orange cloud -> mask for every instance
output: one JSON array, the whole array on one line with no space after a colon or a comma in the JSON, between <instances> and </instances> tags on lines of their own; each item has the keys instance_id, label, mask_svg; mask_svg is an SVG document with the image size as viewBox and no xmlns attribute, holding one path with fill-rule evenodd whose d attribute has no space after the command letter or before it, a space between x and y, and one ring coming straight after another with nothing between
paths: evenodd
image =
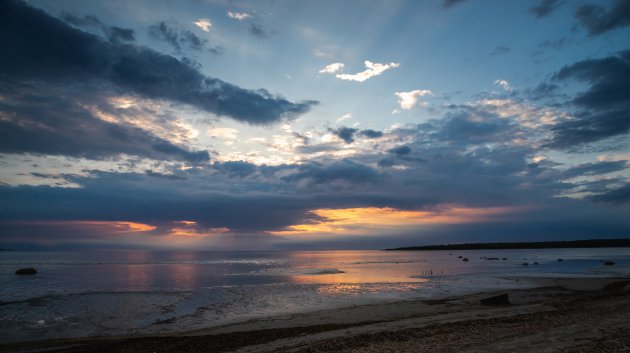
<instances>
[{"instance_id":1,"label":"orange cloud","mask_svg":"<svg viewBox=\"0 0 630 353\"><path fill-rule=\"evenodd\" d=\"M55 223L64 225L75 226L82 228L87 228L102 231L100 232L122 233L149 232L156 229L154 226L142 223L118 221L69 221L67 222L55 222Z\"/></svg>"},{"instance_id":2,"label":"orange cloud","mask_svg":"<svg viewBox=\"0 0 630 353\"><path fill-rule=\"evenodd\" d=\"M52 227L58 227L82 230L86 232L97 233L104 233L117 234L154 231L157 227L147 224L125 221L103 221L81 220L79 221L35 221L13 222L15 224L19 224Z\"/></svg>"},{"instance_id":3,"label":"orange cloud","mask_svg":"<svg viewBox=\"0 0 630 353\"><path fill-rule=\"evenodd\" d=\"M379 208L373 207L337 209L317 209L310 212L318 218L307 222L290 226L283 230L268 232L275 235L300 235L323 234L366 234L373 230L390 230L410 228L416 226L477 222L490 220L493 216L513 212L514 208L504 207L474 208L445 206L437 210L420 211L414 210L402 210L391 208Z\"/></svg>"}]
</instances>

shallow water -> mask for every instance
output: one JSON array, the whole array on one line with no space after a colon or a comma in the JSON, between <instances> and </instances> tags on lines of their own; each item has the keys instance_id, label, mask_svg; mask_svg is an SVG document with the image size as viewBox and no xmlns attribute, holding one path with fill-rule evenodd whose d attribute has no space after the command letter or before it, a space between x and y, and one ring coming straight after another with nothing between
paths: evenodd
<instances>
[{"instance_id":1,"label":"shallow water","mask_svg":"<svg viewBox=\"0 0 630 353\"><path fill-rule=\"evenodd\" d=\"M220 325L254 318L378 302L413 299L462 294L504 288L525 288L529 283L513 278L563 276L630 276L630 249L611 249L480 250L474 251L328 251L306 252L192 252L184 251L162 252L128 251L71 252L0 252L0 329L3 342L37 339L187 330ZM34 276L16 276L13 271L22 267L36 267L39 273ZM615 266L603 266L602 260L614 260ZM489 256L508 260L486 260ZM465 263L458 256L466 257L471 260Z\"/></svg>"}]
</instances>

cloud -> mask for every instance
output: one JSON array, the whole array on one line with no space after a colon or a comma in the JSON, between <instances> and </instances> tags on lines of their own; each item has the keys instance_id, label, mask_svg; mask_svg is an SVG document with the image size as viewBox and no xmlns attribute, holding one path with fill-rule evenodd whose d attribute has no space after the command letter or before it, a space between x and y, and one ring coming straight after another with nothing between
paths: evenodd
<instances>
[{"instance_id":1,"label":"cloud","mask_svg":"<svg viewBox=\"0 0 630 353\"><path fill-rule=\"evenodd\" d=\"M343 140L346 144L350 144L354 142L354 135L358 130L358 129L346 127L341 127L337 129L331 129L330 132L331 132L336 136Z\"/></svg>"},{"instance_id":2,"label":"cloud","mask_svg":"<svg viewBox=\"0 0 630 353\"><path fill-rule=\"evenodd\" d=\"M264 89L254 90L244 89L215 78L206 77L197 70L170 56L161 54L145 47L104 41L98 37L73 28L38 9L33 8L22 2L8 0L0 3L0 43L3 47L3 53L0 57L0 74L16 82L36 81L71 87L82 85L85 90L92 90L94 95L103 95L102 87L151 99L161 99L190 105L207 112L252 124L267 124L304 113L317 102L311 101L292 103L281 97L272 95Z\"/></svg>"},{"instance_id":3,"label":"cloud","mask_svg":"<svg viewBox=\"0 0 630 353\"><path fill-rule=\"evenodd\" d=\"M199 19L193 23L202 30L206 32L209 32L212 25L211 21L208 19Z\"/></svg>"},{"instance_id":4,"label":"cloud","mask_svg":"<svg viewBox=\"0 0 630 353\"><path fill-rule=\"evenodd\" d=\"M495 86L496 85L498 85L501 87L506 91L513 91L514 89L507 80L498 79L494 81Z\"/></svg>"},{"instance_id":5,"label":"cloud","mask_svg":"<svg viewBox=\"0 0 630 353\"><path fill-rule=\"evenodd\" d=\"M443 0L443 7L448 9L452 7L462 3L467 0Z\"/></svg>"},{"instance_id":6,"label":"cloud","mask_svg":"<svg viewBox=\"0 0 630 353\"><path fill-rule=\"evenodd\" d=\"M600 35L607 32L625 27L630 25L630 3L626 0L612 0L610 8L607 9L600 5L587 4L579 6L575 12L575 16L578 20L587 30L590 36Z\"/></svg>"},{"instance_id":7,"label":"cloud","mask_svg":"<svg viewBox=\"0 0 630 353\"><path fill-rule=\"evenodd\" d=\"M213 127L215 128L211 128L207 131L207 135L214 138L219 138L224 139L230 141L236 140L238 136L238 130L233 128L229 128Z\"/></svg>"},{"instance_id":8,"label":"cloud","mask_svg":"<svg viewBox=\"0 0 630 353\"><path fill-rule=\"evenodd\" d=\"M377 138L381 138L383 136L383 132L370 129L364 129L366 130L361 130L358 134L366 138L373 139Z\"/></svg>"},{"instance_id":9,"label":"cloud","mask_svg":"<svg viewBox=\"0 0 630 353\"><path fill-rule=\"evenodd\" d=\"M370 167L348 160L342 160L328 165L324 165L313 163L306 164L298 166L298 172L292 174L282 179L291 182L295 182L306 181L308 186L323 185L333 183L339 183L351 185L356 184L375 183L379 181L380 177L377 171Z\"/></svg>"},{"instance_id":10,"label":"cloud","mask_svg":"<svg viewBox=\"0 0 630 353\"><path fill-rule=\"evenodd\" d=\"M366 70L355 74L337 74L336 77L342 80L354 81L359 82L364 82L372 77L377 76L381 74L385 71L391 68L395 68L401 65L398 63L392 63L387 64L375 63L365 60L364 63Z\"/></svg>"},{"instance_id":11,"label":"cloud","mask_svg":"<svg viewBox=\"0 0 630 353\"><path fill-rule=\"evenodd\" d=\"M122 28L114 26L108 26L101 22L101 21L98 17L91 15L80 17L68 13L64 13L60 16L64 21L75 26L85 28L94 28L99 30L109 41L114 43L123 42L131 42L135 41L135 33L133 29Z\"/></svg>"},{"instance_id":12,"label":"cloud","mask_svg":"<svg viewBox=\"0 0 630 353\"><path fill-rule=\"evenodd\" d=\"M621 187L607 191L607 192L591 196L588 198L592 201L597 202L607 203L617 205L621 205L630 203L630 184L627 184Z\"/></svg>"},{"instance_id":13,"label":"cloud","mask_svg":"<svg viewBox=\"0 0 630 353\"><path fill-rule=\"evenodd\" d=\"M38 84L24 84L10 81L0 83L0 93L10 104L0 101L0 115L8 117L0 120L0 132L3 137L0 141L0 153L26 153L80 157L92 159L107 159L125 154L160 160L180 160L196 163L207 162L210 157L208 151L190 151L185 147L157 136L148 130L126 124L121 124L100 119L89 107L97 105L106 110L117 110L106 102L90 96L84 96L80 89L70 90ZM75 99L64 99L65 95L71 96Z\"/></svg>"},{"instance_id":14,"label":"cloud","mask_svg":"<svg viewBox=\"0 0 630 353\"><path fill-rule=\"evenodd\" d=\"M590 176L606 174L621 171L627 169L628 165L626 161L620 160L622 161L602 161L590 163L584 163L570 168L562 172L562 178L564 179L576 177Z\"/></svg>"},{"instance_id":15,"label":"cloud","mask_svg":"<svg viewBox=\"0 0 630 353\"><path fill-rule=\"evenodd\" d=\"M262 26L258 24L250 23L248 29L249 34L255 37L262 39L268 37L268 33L267 32Z\"/></svg>"},{"instance_id":16,"label":"cloud","mask_svg":"<svg viewBox=\"0 0 630 353\"><path fill-rule=\"evenodd\" d=\"M555 134L548 146L556 148L566 148L585 143L595 142L609 137L628 133L630 129L630 120L627 113L630 109L630 51L623 51L616 55L598 59L591 59L578 62L564 67L553 76L554 81L565 81L571 79L585 82L591 86L584 92L578 93L571 103L580 108L572 119L567 119L552 127Z\"/></svg>"},{"instance_id":17,"label":"cloud","mask_svg":"<svg viewBox=\"0 0 630 353\"><path fill-rule=\"evenodd\" d=\"M512 51L512 49L511 47L500 45L502 46L498 46L488 55L493 56L498 56L506 54Z\"/></svg>"},{"instance_id":18,"label":"cloud","mask_svg":"<svg viewBox=\"0 0 630 353\"><path fill-rule=\"evenodd\" d=\"M407 92L396 92L395 95L399 97L399 102L401 109L409 110L418 104L423 106L427 104L423 102L419 102L419 98L425 96L434 94L431 90L415 90Z\"/></svg>"},{"instance_id":19,"label":"cloud","mask_svg":"<svg viewBox=\"0 0 630 353\"><path fill-rule=\"evenodd\" d=\"M174 28L168 25L164 22L160 22L149 27L149 35L155 39L168 43L179 52L183 48L187 48L199 51L204 49L207 42L207 40L199 38L199 37L190 31L186 31ZM199 26L198 22L194 23Z\"/></svg>"},{"instance_id":20,"label":"cloud","mask_svg":"<svg viewBox=\"0 0 630 353\"><path fill-rule=\"evenodd\" d=\"M343 121L348 120L352 118L352 114L348 113L342 115L336 119L336 123L339 123Z\"/></svg>"},{"instance_id":21,"label":"cloud","mask_svg":"<svg viewBox=\"0 0 630 353\"><path fill-rule=\"evenodd\" d=\"M242 21L246 19L251 17L250 14L243 12L234 12L228 11L227 14L228 17L239 21Z\"/></svg>"},{"instance_id":22,"label":"cloud","mask_svg":"<svg viewBox=\"0 0 630 353\"><path fill-rule=\"evenodd\" d=\"M345 65L342 63L335 63L325 66L323 69L319 70L319 73L329 73L331 74L336 72L342 69Z\"/></svg>"},{"instance_id":23,"label":"cloud","mask_svg":"<svg viewBox=\"0 0 630 353\"><path fill-rule=\"evenodd\" d=\"M314 56L324 59L332 59L334 56L331 54L323 51L319 49L314 49L312 53L313 53Z\"/></svg>"},{"instance_id":24,"label":"cloud","mask_svg":"<svg viewBox=\"0 0 630 353\"><path fill-rule=\"evenodd\" d=\"M534 6L529 9L530 13L534 14L534 16L538 18L542 18L547 16L556 10L559 6L563 4L563 0L539 0L538 5Z\"/></svg>"},{"instance_id":25,"label":"cloud","mask_svg":"<svg viewBox=\"0 0 630 353\"><path fill-rule=\"evenodd\" d=\"M401 156L405 156L410 154L412 150L411 149L409 146L399 146L401 147L396 147L389 150L388 152L392 153L400 157Z\"/></svg>"}]
</instances>

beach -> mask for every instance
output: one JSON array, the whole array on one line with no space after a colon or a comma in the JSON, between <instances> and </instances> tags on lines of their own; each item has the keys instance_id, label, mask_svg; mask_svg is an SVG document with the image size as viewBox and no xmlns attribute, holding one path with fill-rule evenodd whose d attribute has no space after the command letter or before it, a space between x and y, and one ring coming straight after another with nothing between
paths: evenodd
<instances>
[{"instance_id":1,"label":"beach","mask_svg":"<svg viewBox=\"0 0 630 353\"><path fill-rule=\"evenodd\" d=\"M167 334L118 337L67 339L14 343L0 346L1 352L250 352L522 352L625 352L630 350L630 278L539 278L539 287L478 293L460 296L356 306L289 315L274 316L202 330ZM483 305L480 300L507 293L510 305Z\"/></svg>"},{"instance_id":2,"label":"beach","mask_svg":"<svg viewBox=\"0 0 630 353\"><path fill-rule=\"evenodd\" d=\"M626 285L630 277L630 258L625 249L580 249L439 251L404 251L236 252L95 252L5 253L0 261L0 279L3 289L0 295L0 351L15 352L46 351L73 352L273 352L296 351L313 352L366 350L381 351L466 351L506 351L501 345L522 343L523 347L507 351L541 351L529 348L527 342L556 342L543 347L554 351L597 340L606 340L627 328L626 318L630 316ZM483 305L480 300L505 293L511 305ZM13 273L17 267L37 267L37 274L20 276ZM479 348L492 342L496 347Z\"/></svg>"}]
</instances>

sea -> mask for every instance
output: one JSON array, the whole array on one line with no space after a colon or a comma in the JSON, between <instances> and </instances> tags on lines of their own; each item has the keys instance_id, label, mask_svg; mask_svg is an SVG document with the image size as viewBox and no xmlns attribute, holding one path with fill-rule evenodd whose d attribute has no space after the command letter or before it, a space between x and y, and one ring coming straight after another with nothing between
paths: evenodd
<instances>
[{"instance_id":1,"label":"sea","mask_svg":"<svg viewBox=\"0 0 630 353\"><path fill-rule=\"evenodd\" d=\"M78 252L0 251L0 343L43 339L173 332L219 327L250 320L367 304L446 297L493 290L532 287L536 278L573 277L630 277L630 248L601 248L597 249L492 250L448 251L286 251L264 252L150 251L82 251ZM19 277L14 271L25 267L36 267L37 275ZM612 266L605 265L604 261L615 262Z\"/></svg>"}]
</instances>

